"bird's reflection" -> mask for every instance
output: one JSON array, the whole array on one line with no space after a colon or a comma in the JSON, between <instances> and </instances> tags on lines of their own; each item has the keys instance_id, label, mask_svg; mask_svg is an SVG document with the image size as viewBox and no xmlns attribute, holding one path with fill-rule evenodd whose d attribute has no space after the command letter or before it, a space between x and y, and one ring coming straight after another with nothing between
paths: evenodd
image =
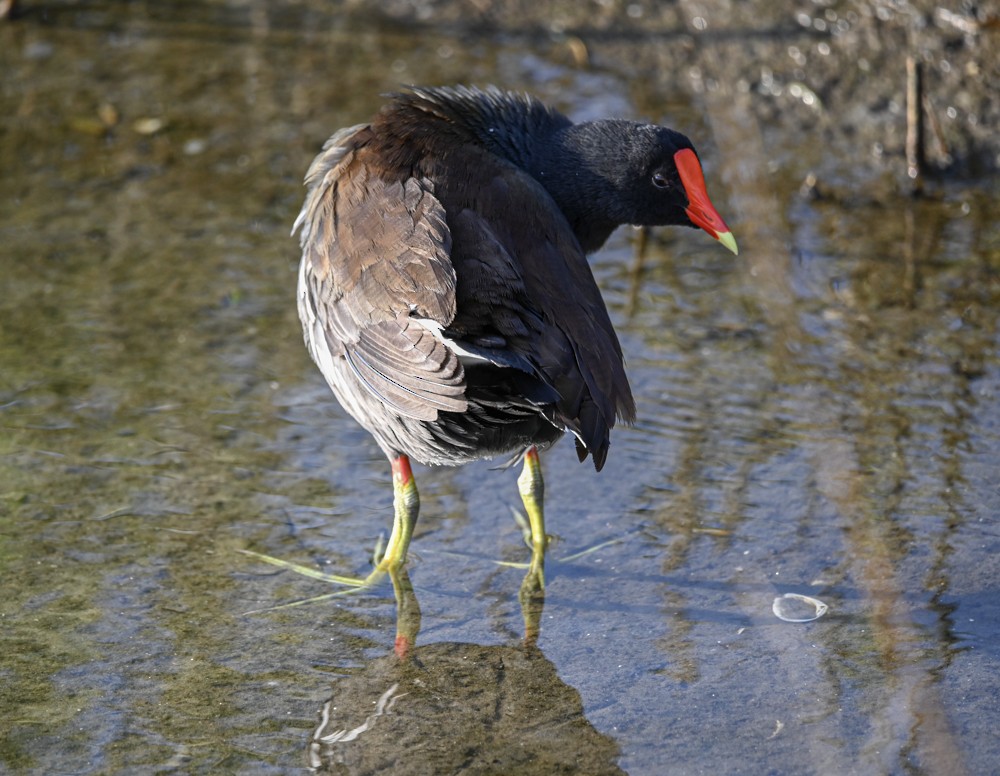
<instances>
[{"instance_id":1,"label":"bird's reflection","mask_svg":"<svg viewBox=\"0 0 1000 776\"><path fill-rule=\"evenodd\" d=\"M394 652L399 659L404 661L409 659L415 646L421 623L421 610L407 571L404 567L388 572L393 587L397 610L397 625ZM539 638L541 617L544 606L544 591L538 576L530 569L525 576L519 591L519 598L524 624L524 647L535 647Z\"/></svg>"},{"instance_id":2,"label":"bird's reflection","mask_svg":"<svg viewBox=\"0 0 1000 776\"><path fill-rule=\"evenodd\" d=\"M313 772L339 774L371 773L418 774L466 772L534 774L571 773L590 774L623 774L616 764L620 752L616 741L596 731L584 715L580 693L559 679L556 669L537 646L543 601L542 592L527 577L519 595L525 624L525 642L510 646L487 646L453 642L416 646L421 618L419 604L404 568L391 575L397 603L397 632L394 652L335 682L331 698L322 706L319 723L309 742L308 763Z\"/></svg>"}]
</instances>

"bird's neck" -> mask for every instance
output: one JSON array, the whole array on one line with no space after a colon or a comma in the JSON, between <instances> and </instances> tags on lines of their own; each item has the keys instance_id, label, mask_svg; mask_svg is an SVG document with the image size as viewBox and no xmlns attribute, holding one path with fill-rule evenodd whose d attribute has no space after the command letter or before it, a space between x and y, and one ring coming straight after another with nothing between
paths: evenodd
<instances>
[{"instance_id":1,"label":"bird's neck","mask_svg":"<svg viewBox=\"0 0 1000 776\"><path fill-rule=\"evenodd\" d=\"M585 253L590 253L600 248L619 224L610 217L603 203L594 200L587 192L606 189L595 180L600 174L587 150L595 141L594 124L573 124L564 116L535 101L524 103L498 101L461 114L462 126L476 141L491 152L526 171L546 189L566 218Z\"/></svg>"},{"instance_id":2,"label":"bird's neck","mask_svg":"<svg viewBox=\"0 0 1000 776\"><path fill-rule=\"evenodd\" d=\"M590 253L600 248L620 223L610 212L610 204L594 197L594 193L607 190L608 182L596 162L593 151L595 134L600 132L599 122L564 126L538 140L525 166L526 170L544 186L566 217L585 253Z\"/></svg>"},{"instance_id":3,"label":"bird's neck","mask_svg":"<svg viewBox=\"0 0 1000 776\"><path fill-rule=\"evenodd\" d=\"M398 167L407 168L414 162L405 155L421 153L413 149L446 148L457 139L470 140L527 172L545 188L567 219L583 250L588 253L600 248L620 222L610 215L611 203L594 198L591 192L608 190L599 152L611 122L572 123L567 117L532 98L498 91L480 92L446 88L418 90L411 94L400 95L377 119L376 133L407 139L406 143L394 142L386 151Z\"/></svg>"}]
</instances>

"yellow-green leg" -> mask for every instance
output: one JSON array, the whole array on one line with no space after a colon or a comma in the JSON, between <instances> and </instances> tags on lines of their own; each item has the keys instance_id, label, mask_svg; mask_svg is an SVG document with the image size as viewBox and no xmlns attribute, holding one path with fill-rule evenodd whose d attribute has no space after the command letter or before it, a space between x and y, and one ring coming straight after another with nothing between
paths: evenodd
<instances>
[{"instance_id":1,"label":"yellow-green leg","mask_svg":"<svg viewBox=\"0 0 1000 776\"><path fill-rule=\"evenodd\" d=\"M537 640L540 615L544 594L544 556L549 541L545 531L543 506L544 486L538 452L534 446L526 451L523 461L523 468L518 480L518 487L530 526L531 559L527 573L522 583L519 596L525 620L525 641L532 643Z\"/></svg>"},{"instance_id":2,"label":"yellow-green leg","mask_svg":"<svg viewBox=\"0 0 1000 776\"><path fill-rule=\"evenodd\" d=\"M387 573L391 575L404 567L408 549L417 520L419 511L419 496L408 457L402 454L391 460L394 497L394 513L393 524L389 538L384 548L376 553L374 570L365 578L348 578L340 577L332 580L362 589L369 588L381 581Z\"/></svg>"},{"instance_id":3,"label":"yellow-green leg","mask_svg":"<svg viewBox=\"0 0 1000 776\"><path fill-rule=\"evenodd\" d=\"M391 533L381 558L377 560L376 572L384 572L401 568L405 563L408 549L417 520L419 511L419 496L407 455L400 455L391 461L393 477L394 503L394 518Z\"/></svg>"},{"instance_id":4,"label":"yellow-green leg","mask_svg":"<svg viewBox=\"0 0 1000 776\"><path fill-rule=\"evenodd\" d=\"M389 573L400 608L406 612L416 611L415 615L407 615L404 619L417 625L405 625L402 632L404 636L412 630L415 641L416 630L419 626L419 608L416 604L408 580L401 586L396 574L402 572L406 561L407 553L419 513L419 497L408 456L400 455L391 460L394 495L394 516L392 529L388 541L383 550L376 550L375 567L367 577L352 577L330 574L276 558L247 550L239 551L269 563L323 581L347 586L351 589L285 605L289 606L346 594L374 587ZM400 592L408 589L410 594L401 596Z\"/></svg>"},{"instance_id":5,"label":"yellow-green leg","mask_svg":"<svg viewBox=\"0 0 1000 776\"><path fill-rule=\"evenodd\" d=\"M545 533L543 508L544 486L539 457L536 447L531 447L524 455L522 471L518 479L519 490L529 523L532 554L529 573L537 574L541 580L544 564L544 554L549 540Z\"/></svg>"}]
</instances>

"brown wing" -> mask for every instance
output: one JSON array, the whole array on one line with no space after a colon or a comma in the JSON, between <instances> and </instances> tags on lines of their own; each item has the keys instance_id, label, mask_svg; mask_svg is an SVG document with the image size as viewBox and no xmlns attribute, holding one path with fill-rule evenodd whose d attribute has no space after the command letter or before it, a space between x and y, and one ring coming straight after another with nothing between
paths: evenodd
<instances>
[{"instance_id":1,"label":"brown wing","mask_svg":"<svg viewBox=\"0 0 1000 776\"><path fill-rule=\"evenodd\" d=\"M452 328L461 336L472 338L498 333L506 339L510 350L531 363L544 381L559 393L555 419L574 432L593 456L595 465L600 470L607 454L609 433L618 418L631 422L636 411L625 371L621 348L588 263L572 229L544 188L525 172L491 155L466 147L467 159L451 160L468 172L461 185L440 193L448 212L459 214L451 220L454 242L452 261L459 276L458 315ZM581 461L587 452L578 445Z\"/></svg>"},{"instance_id":2,"label":"brown wing","mask_svg":"<svg viewBox=\"0 0 1000 776\"><path fill-rule=\"evenodd\" d=\"M336 383L341 396L359 388L371 393L403 415L420 420L435 420L439 411L465 412L463 369L456 355L434 335L433 328L448 326L455 314L455 273L449 258L451 239L442 206L427 180L385 181L365 150L372 137L368 125L344 129L332 137L310 168L305 181L310 190L295 228L301 227L302 260L299 285L299 309L309 350L331 384ZM336 368L333 360L343 358L349 366L349 372ZM345 374L353 374L354 384L345 385Z\"/></svg>"}]
</instances>

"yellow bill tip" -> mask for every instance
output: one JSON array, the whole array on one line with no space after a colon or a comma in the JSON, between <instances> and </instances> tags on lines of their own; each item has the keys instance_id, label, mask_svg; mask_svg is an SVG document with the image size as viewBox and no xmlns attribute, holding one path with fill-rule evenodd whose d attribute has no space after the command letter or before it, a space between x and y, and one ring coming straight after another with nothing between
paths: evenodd
<instances>
[{"instance_id":1,"label":"yellow bill tip","mask_svg":"<svg viewBox=\"0 0 1000 776\"><path fill-rule=\"evenodd\" d=\"M717 239L721 243L735 255L739 255L739 251L733 233L729 231L718 234Z\"/></svg>"}]
</instances>

